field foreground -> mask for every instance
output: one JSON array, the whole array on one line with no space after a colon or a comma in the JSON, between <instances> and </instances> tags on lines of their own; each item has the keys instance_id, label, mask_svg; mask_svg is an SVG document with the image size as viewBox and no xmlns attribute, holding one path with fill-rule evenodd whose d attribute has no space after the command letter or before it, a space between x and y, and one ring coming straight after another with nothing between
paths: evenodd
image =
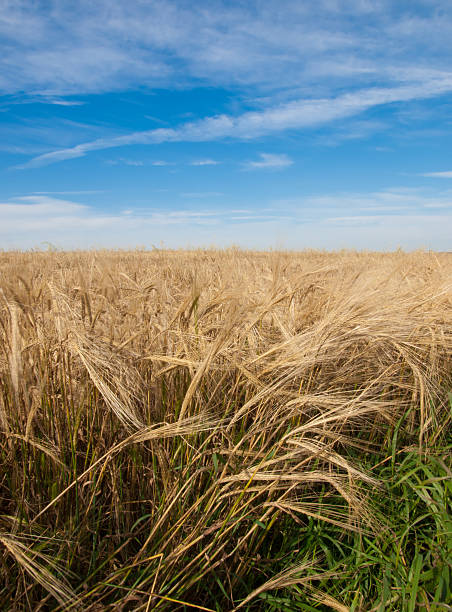
<instances>
[{"instance_id":1,"label":"field foreground","mask_svg":"<svg viewBox=\"0 0 452 612\"><path fill-rule=\"evenodd\" d=\"M452 255L420 252L386 254L346 252L257 253L234 250L208 251L0 253L0 610L208 610L221 611L244 610L451 610L452 521L447 512L451 494L452 332Z\"/></svg>"}]
</instances>

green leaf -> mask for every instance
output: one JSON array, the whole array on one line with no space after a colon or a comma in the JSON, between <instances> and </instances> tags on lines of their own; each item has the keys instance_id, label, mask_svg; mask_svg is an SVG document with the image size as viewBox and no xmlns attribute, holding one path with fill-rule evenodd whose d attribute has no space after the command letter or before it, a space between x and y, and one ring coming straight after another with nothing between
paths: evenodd
<instances>
[{"instance_id":1,"label":"green leaf","mask_svg":"<svg viewBox=\"0 0 452 612\"><path fill-rule=\"evenodd\" d=\"M414 562L410 588L411 594L408 608L408 612L414 612L415 610L418 592L419 580L421 570L423 563L423 557L419 552L415 557Z\"/></svg>"},{"instance_id":2,"label":"green leaf","mask_svg":"<svg viewBox=\"0 0 452 612\"><path fill-rule=\"evenodd\" d=\"M268 527L262 521L255 519L253 522L260 527L265 530Z\"/></svg>"}]
</instances>

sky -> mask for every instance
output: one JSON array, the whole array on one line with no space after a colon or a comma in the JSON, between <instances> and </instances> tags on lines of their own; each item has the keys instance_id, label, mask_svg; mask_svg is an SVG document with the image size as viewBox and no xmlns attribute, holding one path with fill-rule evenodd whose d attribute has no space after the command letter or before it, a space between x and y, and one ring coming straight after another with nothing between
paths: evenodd
<instances>
[{"instance_id":1,"label":"sky","mask_svg":"<svg viewBox=\"0 0 452 612\"><path fill-rule=\"evenodd\" d=\"M448 0L199 0L77 0L0 0L0 249L161 248L225 247L233 245L253 249L412 249L452 250L452 2Z\"/></svg>"}]
</instances>

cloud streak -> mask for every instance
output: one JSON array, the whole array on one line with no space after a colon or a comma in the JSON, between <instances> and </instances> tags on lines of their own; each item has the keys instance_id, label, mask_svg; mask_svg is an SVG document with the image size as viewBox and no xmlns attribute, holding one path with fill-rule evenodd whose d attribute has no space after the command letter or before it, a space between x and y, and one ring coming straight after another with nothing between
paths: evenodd
<instances>
[{"instance_id":1,"label":"cloud streak","mask_svg":"<svg viewBox=\"0 0 452 612\"><path fill-rule=\"evenodd\" d=\"M440 250L449 250L452 227L452 194L430 194L412 190L395 188L384 192L328 195L274 202L271 208L243 208L229 207L170 208L154 207L135 209L131 208L117 212L105 212L84 204L43 195L22 196L6 202L0 202L0 238L5 248L26 248L38 246L39 242L48 241L63 248L80 248L88 246L127 247L156 244L163 240L167 245L176 247L189 246L238 244L250 248L267 248L271 246L294 248L371 248L384 249L425 247Z\"/></svg>"},{"instance_id":2,"label":"cloud streak","mask_svg":"<svg viewBox=\"0 0 452 612\"><path fill-rule=\"evenodd\" d=\"M52 105L64 106L68 107L73 106L82 106L86 103L82 101L67 100L63 99L47 99L42 99L36 100L42 103L46 103Z\"/></svg>"},{"instance_id":3,"label":"cloud streak","mask_svg":"<svg viewBox=\"0 0 452 612\"><path fill-rule=\"evenodd\" d=\"M186 192L180 193L181 197L198 199L199 198L207 198L223 196L224 194L225 193L212 191L210 192Z\"/></svg>"},{"instance_id":4,"label":"cloud streak","mask_svg":"<svg viewBox=\"0 0 452 612\"><path fill-rule=\"evenodd\" d=\"M206 166L217 165L221 163L221 162L211 159L203 159L201 160L195 160L191 162L190 161L190 165L195 166Z\"/></svg>"},{"instance_id":5,"label":"cloud streak","mask_svg":"<svg viewBox=\"0 0 452 612\"><path fill-rule=\"evenodd\" d=\"M452 179L452 171L444 171L442 172L431 172L422 174L422 176L426 177L437 178L441 178Z\"/></svg>"},{"instance_id":6,"label":"cloud streak","mask_svg":"<svg viewBox=\"0 0 452 612\"><path fill-rule=\"evenodd\" d=\"M414 0L411 4L382 0L371 2L360 0L319 0L315 3L280 0L276 3L262 3L255 0L231 4L223 0L200 0L194 4L179 0L154 0L126 3L121 0L79 0L76 5L68 0L50 0L45 3L5 2L0 15L0 39L4 41L0 61L0 88L7 93L36 91L48 96L119 91L138 86L165 86L170 82L184 85L193 79L209 86L230 87L236 85L269 90L298 87L301 81L307 84L322 82L324 87L358 81L362 84L384 80L405 80L410 73L431 68L446 69L450 62L452 16L450 2L443 0Z\"/></svg>"},{"instance_id":7,"label":"cloud streak","mask_svg":"<svg viewBox=\"0 0 452 612\"><path fill-rule=\"evenodd\" d=\"M297 130L329 124L337 120L355 116L365 111L379 106L428 99L452 92L452 73L443 77L420 83L399 86L391 88L377 88L363 89L340 95L334 98L300 99L262 110L250 111L234 116L224 114L185 123L173 128L162 128L135 132L111 138L101 138L68 148L56 150L36 157L16 168L22 169L42 166L66 160L80 158L91 152L131 145L149 145L174 142L204 142L228 139L251 140L265 135L291 130Z\"/></svg>"},{"instance_id":8,"label":"cloud streak","mask_svg":"<svg viewBox=\"0 0 452 612\"><path fill-rule=\"evenodd\" d=\"M293 161L285 154L278 154L260 153L260 160L249 161L244 164L245 168L250 170L257 169L279 169L293 165Z\"/></svg>"},{"instance_id":9,"label":"cloud streak","mask_svg":"<svg viewBox=\"0 0 452 612\"><path fill-rule=\"evenodd\" d=\"M57 229L60 233L59 239L67 242L73 230L94 229L107 233L112 229L121 230L129 234L129 239L133 240L133 232L143 228L155 232L155 227L176 226L215 226L232 220L246 222L251 220L263 222L274 216L250 210L208 209L204 208L199 210L146 208L142 209L127 209L117 213L104 213L91 206L49 196L37 195L21 196L7 202L0 202L0 236L16 236L37 230L52 235ZM181 194L187 197L196 198L220 196L221 193L203 193Z\"/></svg>"}]
</instances>

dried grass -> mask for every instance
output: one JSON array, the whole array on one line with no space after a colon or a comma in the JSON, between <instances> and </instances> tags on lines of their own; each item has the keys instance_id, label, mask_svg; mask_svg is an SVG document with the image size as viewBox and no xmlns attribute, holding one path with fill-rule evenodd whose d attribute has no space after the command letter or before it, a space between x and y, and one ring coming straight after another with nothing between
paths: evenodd
<instances>
[{"instance_id":1,"label":"dried grass","mask_svg":"<svg viewBox=\"0 0 452 612\"><path fill-rule=\"evenodd\" d=\"M2 532L0 539L8 553L0 568L5 584L1 595L11 609L22 610L47 594L68 610L70 601L84 609L175 609L175 601L202 605L205 580L222 580L231 608L241 608L264 590L316 581L316 563L306 562L263 580L239 605L236 599L242 583L255 573L255 557L287 519L295 526L313 516L349 531L368 533L379 529L368 502L379 481L354 463L350 448L369 455L383 444L404 414L406 433L416 434L418 450L422 453L450 423L445 392L450 389L452 344L452 256L425 252L380 254L348 252L257 253L232 250L212 251L0 253L0 424L1 428L0 513L15 521L14 533ZM71 573L71 578L58 578L49 560L55 554ZM331 596L315 591L317 600L337 610L346 608ZM36 552L35 529L46 535L47 552Z\"/></svg>"}]
</instances>

